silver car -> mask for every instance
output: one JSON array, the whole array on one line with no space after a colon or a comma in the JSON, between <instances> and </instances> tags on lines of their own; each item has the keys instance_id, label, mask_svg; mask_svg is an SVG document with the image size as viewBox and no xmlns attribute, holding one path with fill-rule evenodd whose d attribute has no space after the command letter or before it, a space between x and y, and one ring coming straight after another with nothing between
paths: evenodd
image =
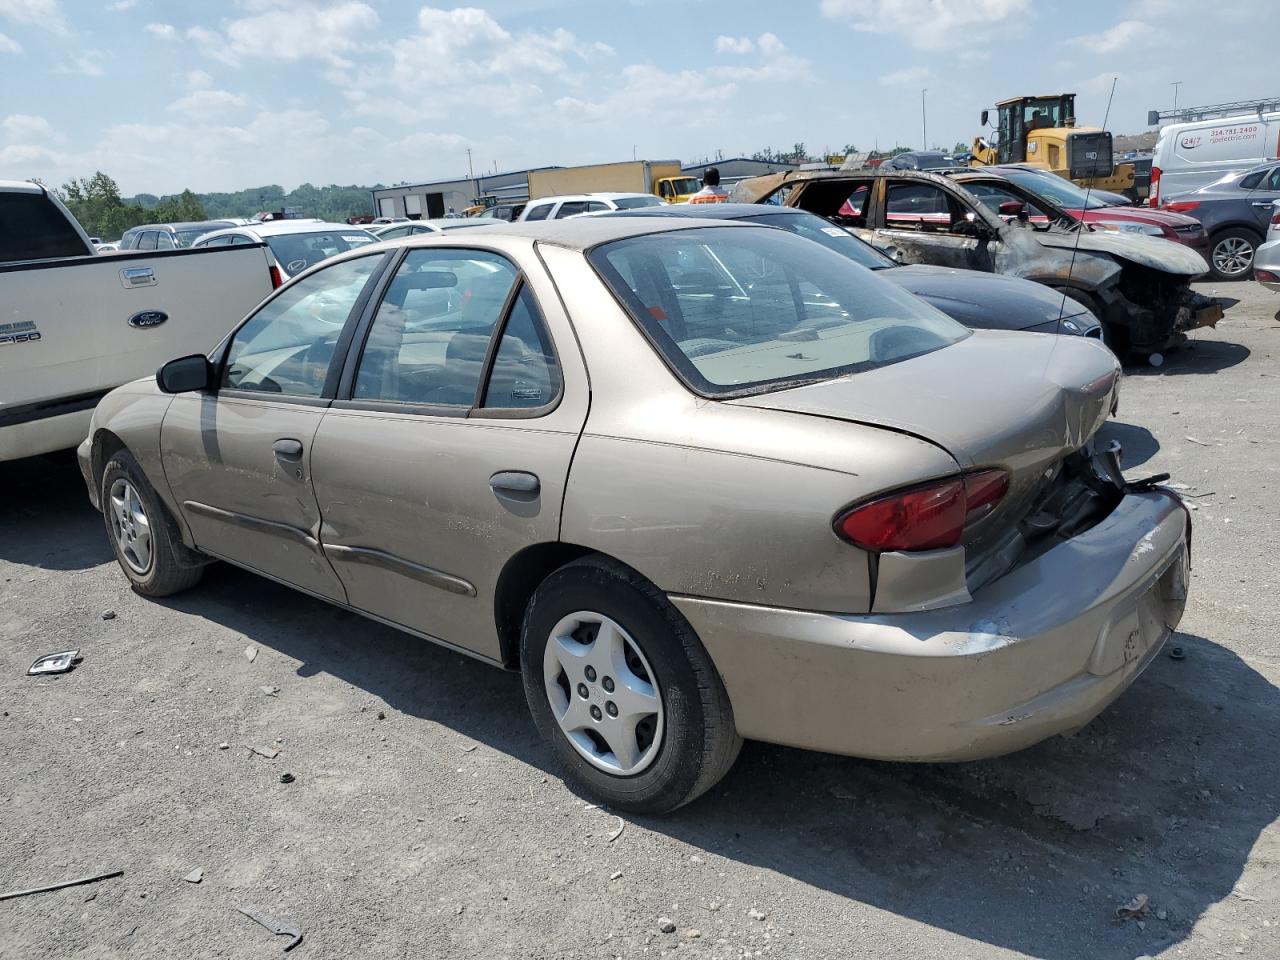
<instances>
[{"instance_id":1,"label":"silver car","mask_svg":"<svg viewBox=\"0 0 1280 960\"><path fill-rule=\"evenodd\" d=\"M140 594L159 597L193 586L211 559L228 561L496 665L521 670L532 716L572 781L620 810L667 812L706 791L730 769L743 737L844 754L900 760L962 760L1002 754L1085 724L1135 680L1179 621L1186 597L1189 522L1178 498L1150 484L1126 485L1114 451L1094 448L1121 376L1114 356L1096 341L1000 331L970 331L885 280L811 241L774 228L703 220L589 218L387 242L337 256L294 278L206 355L186 357L108 395L98 407L79 461L123 571Z\"/></svg>"}]
</instances>

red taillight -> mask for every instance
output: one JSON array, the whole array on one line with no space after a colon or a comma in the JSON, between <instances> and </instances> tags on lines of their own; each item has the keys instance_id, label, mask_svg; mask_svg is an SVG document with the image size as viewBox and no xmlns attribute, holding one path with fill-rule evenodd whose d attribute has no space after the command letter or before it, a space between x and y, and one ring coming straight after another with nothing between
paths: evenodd
<instances>
[{"instance_id":1,"label":"red taillight","mask_svg":"<svg viewBox=\"0 0 1280 960\"><path fill-rule=\"evenodd\" d=\"M1276 211L1272 216L1270 222L1271 226L1280 226L1280 209L1276 209Z\"/></svg>"},{"instance_id":2,"label":"red taillight","mask_svg":"<svg viewBox=\"0 0 1280 960\"><path fill-rule=\"evenodd\" d=\"M966 525L990 513L1008 490L1008 475L1002 470L987 470L907 489L866 502L839 516L834 525L838 534L855 545L871 551L918 551L953 547L958 543Z\"/></svg>"},{"instance_id":3,"label":"red taillight","mask_svg":"<svg viewBox=\"0 0 1280 960\"><path fill-rule=\"evenodd\" d=\"M1196 209L1201 203L1197 201L1174 201L1165 205L1165 209L1171 212L1175 212L1184 213Z\"/></svg>"},{"instance_id":4,"label":"red taillight","mask_svg":"<svg viewBox=\"0 0 1280 960\"><path fill-rule=\"evenodd\" d=\"M1280 277L1271 271L1255 268L1254 273L1254 279L1260 282L1267 283L1280 283Z\"/></svg>"},{"instance_id":5,"label":"red taillight","mask_svg":"<svg viewBox=\"0 0 1280 960\"><path fill-rule=\"evenodd\" d=\"M273 265L269 267L269 273L273 289L278 288L282 285L283 281L279 268Z\"/></svg>"},{"instance_id":6,"label":"red taillight","mask_svg":"<svg viewBox=\"0 0 1280 960\"><path fill-rule=\"evenodd\" d=\"M1152 166L1151 177L1149 191L1149 205L1152 207L1159 207L1159 202L1160 184L1162 173L1161 169L1157 166Z\"/></svg>"}]
</instances>

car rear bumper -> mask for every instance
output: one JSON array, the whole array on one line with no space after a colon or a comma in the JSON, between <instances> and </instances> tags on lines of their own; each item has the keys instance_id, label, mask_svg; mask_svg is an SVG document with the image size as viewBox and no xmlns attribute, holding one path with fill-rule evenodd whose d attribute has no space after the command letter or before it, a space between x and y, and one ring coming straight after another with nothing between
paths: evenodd
<instances>
[{"instance_id":1,"label":"car rear bumper","mask_svg":"<svg viewBox=\"0 0 1280 960\"><path fill-rule=\"evenodd\" d=\"M1272 281L1264 279L1258 275L1260 271L1268 273L1280 279L1280 239L1269 241L1259 246L1256 251L1253 266L1255 275L1264 286L1271 290L1280 291L1280 280Z\"/></svg>"},{"instance_id":2,"label":"car rear bumper","mask_svg":"<svg viewBox=\"0 0 1280 960\"><path fill-rule=\"evenodd\" d=\"M1001 755L1083 726L1121 694L1155 656L1183 615L1188 571L1189 515L1171 494L1157 491L1128 495L1102 523L1029 562L979 591L970 603L922 613L861 616L808 612L677 596L671 598L699 634L724 680L741 736L809 749L888 760L957 761Z\"/></svg>"}]
</instances>

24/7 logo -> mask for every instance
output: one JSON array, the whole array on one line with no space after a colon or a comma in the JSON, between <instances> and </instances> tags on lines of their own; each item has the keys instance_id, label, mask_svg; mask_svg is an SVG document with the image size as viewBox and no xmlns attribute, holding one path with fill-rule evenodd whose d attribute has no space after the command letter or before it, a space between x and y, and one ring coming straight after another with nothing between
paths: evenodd
<instances>
[{"instance_id":1,"label":"24/7 logo","mask_svg":"<svg viewBox=\"0 0 1280 960\"><path fill-rule=\"evenodd\" d=\"M1201 144L1201 137L1198 135L1184 135L1180 141L1180 145L1185 149L1193 149L1197 147Z\"/></svg>"},{"instance_id":2,"label":"24/7 logo","mask_svg":"<svg viewBox=\"0 0 1280 960\"><path fill-rule=\"evenodd\" d=\"M33 321L20 321L14 323L0 324L0 347L38 341L42 338L36 326Z\"/></svg>"}]
</instances>

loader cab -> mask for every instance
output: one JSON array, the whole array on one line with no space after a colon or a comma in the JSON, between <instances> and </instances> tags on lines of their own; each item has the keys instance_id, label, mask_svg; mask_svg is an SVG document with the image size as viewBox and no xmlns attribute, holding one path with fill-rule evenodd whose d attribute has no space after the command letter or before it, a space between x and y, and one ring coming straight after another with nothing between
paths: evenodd
<instances>
[{"instance_id":1,"label":"loader cab","mask_svg":"<svg viewBox=\"0 0 1280 960\"><path fill-rule=\"evenodd\" d=\"M1037 160L1048 161L1027 154L1038 152L1039 148L1028 150L1028 135L1040 130L1075 127L1074 93L1048 96L1013 98L997 104L997 162L1003 164L1028 162ZM983 110L982 122L985 127L989 120L989 111ZM1062 140L1062 134L1053 139ZM1041 138L1032 137L1033 142Z\"/></svg>"}]
</instances>

